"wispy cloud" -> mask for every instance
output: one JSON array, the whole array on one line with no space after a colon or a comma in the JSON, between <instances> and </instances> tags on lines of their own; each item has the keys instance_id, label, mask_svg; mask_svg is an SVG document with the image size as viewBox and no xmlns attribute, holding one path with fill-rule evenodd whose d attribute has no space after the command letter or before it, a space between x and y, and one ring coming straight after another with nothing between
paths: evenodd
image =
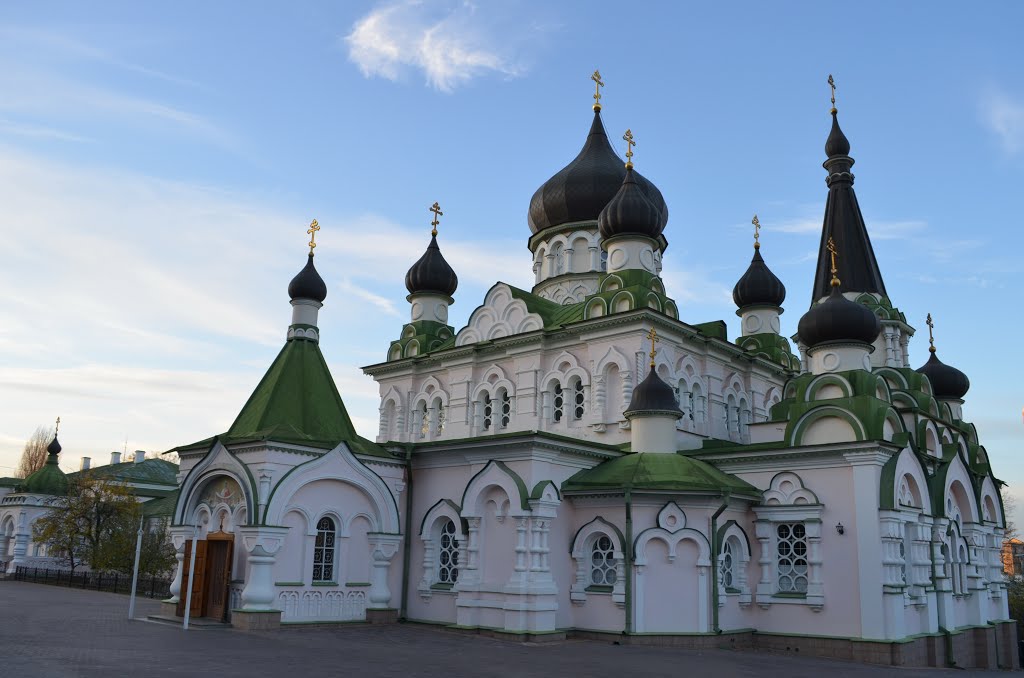
<instances>
[{"instance_id":1,"label":"wispy cloud","mask_svg":"<svg viewBox=\"0 0 1024 678\"><path fill-rule=\"evenodd\" d=\"M55 128L27 123L22 123L0 118L0 134L10 135L38 139L46 139L79 143L93 142L92 139Z\"/></svg>"},{"instance_id":2,"label":"wispy cloud","mask_svg":"<svg viewBox=\"0 0 1024 678\"><path fill-rule=\"evenodd\" d=\"M512 52L517 40L507 32L507 25L501 33L471 2L438 4L407 0L382 4L357 21L344 40L348 47L350 60L355 63L366 77L381 77L394 81L399 80L403 72L411 69L422 72L428 85L442 92L450 92L478 77L489 74L511 77L521 74L525 67Z\"/></svg>"},{"instance_id":3,"label":"wispy cloud","mask_svg":"<svg viewBox=\"0 0 1024 678\"><path fill-rule=\"evenodd\" d=\"M984 95L981 104L981 114L983 123L996 134L1004 150L1009 153L1014 154L1024 151L1024 100L1012 98L1001 91L993 89Z\"/></svg>"}]
</instances>

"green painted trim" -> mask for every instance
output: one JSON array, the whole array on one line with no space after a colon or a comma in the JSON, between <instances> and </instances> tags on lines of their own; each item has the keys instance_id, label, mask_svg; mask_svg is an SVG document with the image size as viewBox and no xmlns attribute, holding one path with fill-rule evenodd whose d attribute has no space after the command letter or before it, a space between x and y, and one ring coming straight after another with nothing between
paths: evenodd
<instances>
[{"instance_id":1,"label":"green painted trim","mask_svg":"<svg viewBox=\"0 0 1024 678\"><path fill-rule=\"evenodd\" d=\"M430 590L446 591L450 591L453 587L453 583L435 583L430 586Z\"/></svg>"},{"instance_id":2,"label":"green painted trim","mask_svg":"<svg viewBox=\"0 0 1024 678\"><path fill-rule=\"evenodd\" d=\"M338 587L339 583L335 581L325 582L319 582L315 581L311 583L311 587Z\"/></svg>"},{"instance_id":3,"label":"green painted trim","mask_svg":"<svg viewBox=\"0 0 1024 678\"><path fill-rule=\"evenodd\" d=\"M553 488L559 501L561 501L562 498L560 490L554 482L550 480L542 480L536 484L530 494L530 499L536 500L541 498L545 487L549 485Z\"/></svg>"},{"instance_id":4,"label":"green painted trim","mask_svg":"<svg viewBox=\"0 0 1024 678\"><path fill-rule=\"evenodd\" d=\"M455 511L456 515L461 517L461 507L448 499L441 499L427 509L421 521L419 532L416 534L422 536L426 526L425 521L432 511L440 505L447 504Z\"/></svg>"},{"instance_id":5,"label":"green painted trim","mask_svg":"<svg viewBox=\"0 0 1024 678\"><path fill-rule=\"evenodd\" d=\"M369 587L373 585L368 582L346 582L344 585L347 587Z\"/></svg>"},{"instance_id":6,"label":"green painted trim","mask_svg":"<svg viewBox=\"0 0 1024 678\"><path fill-rule=\"evenodd\" d=\"M573 537L569 543L569 553L572 553L573 546L576 542L581 531L588 526L598 522L610 528L617 536L622 547L624 553L627 547L627 543L623 534L617 526L598 515L593 519L578 528Z\"/></svg>"},{"instance_id":7,"label":"green painted trim","mask_svg":"<svg viewBox=\"0 0 1024 678\"><path fill-rule=\"evenodd\" d=\"M462 497L461 506L465 506L466 498L466 494L476 478L482 475L493 465L507 474L515 483L518 489L520 496L520 504L522 510L530 510L528 502L528 491L525 483L521 477L511 469L503 462L491 459L487 463L478 473L474 474L467 484Z\"/></svg>"},{"instance_id":8,"label":"green painted trim","mask_svg":"<svg viewBox=\"0 0 1024 678\"><path fill-rule=\"evenodd\" d=\"M301 581L297 582L275 582L275 587L294 587L305 586L305 583Z\"/></svg>"},{"instance_id":9,"label":"green painted trim","mask_svg":"<svg viewBox=\"0 0 1024 678\"><path fill-rule=\"evenodd\" d=\"M591 585L585 588L585 592L592 593L609 594L613 592L614 587L606 585Z\"/></svg>"},{"instance_id":10,"label":"green painted trim","mask_svg":"<svg viewBox=\"0 0 1024 678\"><path fill-rule=\"evenodd\" d=\"M771 598L794 599L806 599L806 593L798 593L794 592L790 593L784 592L779 592L772 595Z\"/></svg>"}]
</instances>

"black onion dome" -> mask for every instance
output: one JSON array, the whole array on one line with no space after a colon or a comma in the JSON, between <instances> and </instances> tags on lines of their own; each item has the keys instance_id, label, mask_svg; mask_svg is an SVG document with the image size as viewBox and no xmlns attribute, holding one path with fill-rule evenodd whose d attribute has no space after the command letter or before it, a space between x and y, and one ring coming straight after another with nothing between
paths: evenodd
<instances>
[{"instance_id":1,"label":"black onion dome","mask_svg":"<svg viewBox=\"0 0 1024 678\"><path fill-rule=\"evenodd\" d=\"M678 418L684 416L678 406L673 389L659 377L652 366L647 377L633 390L630 402L623 414L628 417L640 414L669 414L674 415Z\"/></svg>"},{"instance_id":2,"label":"black onion dome","mask_svg":"<svg viewBox=\"0 0 1024 678\"><path fill-rule=\"evenodd\" d=\"M410 294L430 292L434 292L451 297L457 288L458 282L457 275L441 254L435 235L431 240L425 252L420 258L406 273L405 283Z\"/></svg>"},{"instance_id":3,"label":"black onion dome","mask_svg":"<svg viewBox=\"0 0 1024 678\"><path fill-rule=\"evenodd\" d=\"M55 434L54 438L48 446L47 448L47 452L52 455L56 455L60 453L62 449Z\"/></svg>"},{"instance_id":4,"label":"black onion dome","mask_svg":"<svg viewBox=\"0 0 1024 678\"><path fill-rule=\"evenodd\" d=\"M634 168L627 168L624 179L618 191L601 211L598 218L600 236L605 239L620 235L635 234L656 238L660 235L664 225L660 211L646 196L635 180Z\"/></svg>"},{"instance_id":5,"label":"black onion dome","mask_svg":"<svg viewBox=\"0 0 1024 678\"><path fill-rule=\"evenodd\" d=\"M968 377L961 371L940 361L933 349L927 362L916 371L928 377L935 397L942 399L962 399L971 386Z\"/></svg>"},{"instance_id":6,"label":"black onion dome","mask_svg":"<svg viewBox=\"0 0 1024 678\"><path fill-rule=\"evenodd\" d=\"M288 287L288 292L291 299L311 299L322 303L327 295L327 286L316 270L314 264L314 255L310 252L306 265L291 281Z\"/></svg>"},{"instance_id":7,"label":"black onion dome","mask_svg":"<svg viewBox=\"0 0 1024 678\"><path fill-rule=\"evenodd\" d=\"M759 248L755 248L752 260L747 270L736 284L733 290L733 299L738 308L742 308L754 306L781 306L785 299L786 293L785 286L769 269L760 254Z\"/></svg>"},{"instance_id":8,"label":"black onion dome","mask_svg":"<svg viewBox=\"0 0 1024 678\"><path fill-rule=\"evenodd\" d=\"M833 286L831 294L826 300L814 306L801 317L798 326L798 336L809 348L828 342L857 342L869 344L875 340L881 331L881 324L878 317L863 305L846 299L840 292L838 286Z\"/></svg>"},{"instance_id":9,"label":"black onion dome","mask_svg":"<svg viewBox=\"0 0 1024 678\"><path fill-rule=\"evenodd\" d=\"M622 185L625 174L624 162L614 151L609 141L601 120L599 111L595 111L595 115L587 140L576 158L537 189L531 200L528 215L528 221L532 233L568 223L597 220L601 211L615 195ZM663 229L668 219L668 209L660 190L638 172L634 172L634 180L647 199L651 202L661 215Z\"/></svg>"},{"instance_id":10,"label":"black onion dome","mask_svg":"<svg viewBox=\"0 0 1024 678\"><path fill-rule=\"evenodd\" d=\"M850 142L842 131L838 122L836 109L832 109L832 125L831 130L825 145L825 151L828 157L841 156L848 156L850 152Z\"/></svg>"}]
</instances>

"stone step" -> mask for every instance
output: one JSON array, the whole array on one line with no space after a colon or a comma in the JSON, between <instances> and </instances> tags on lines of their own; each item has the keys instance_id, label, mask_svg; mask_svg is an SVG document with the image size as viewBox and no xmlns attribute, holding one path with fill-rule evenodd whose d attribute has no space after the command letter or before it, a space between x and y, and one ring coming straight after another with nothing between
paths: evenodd
<instances>
[{"instance_id":1,"label":"stone step","mask_svg":"<svg viewBox=\"0 0 1024 678\"><path fill-rule=\"evenodd\" d=\"M199 630L221 630L230 629L231 625L227 623L208 618L200 617L189 619L189 628ZM183 618L169 615L158 614L147 616L146 620L152 622L172 626L181 627L183 624Z\"/></svg>"}]
</instances>

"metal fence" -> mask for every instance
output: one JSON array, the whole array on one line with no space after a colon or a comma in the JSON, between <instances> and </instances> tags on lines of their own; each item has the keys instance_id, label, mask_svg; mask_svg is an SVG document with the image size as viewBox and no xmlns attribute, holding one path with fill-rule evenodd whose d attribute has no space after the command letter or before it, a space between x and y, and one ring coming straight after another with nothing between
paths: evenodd
<instances>
[{"instance_id":1,"label":"metal fence","mask_svg":"<svg viewBox=\"0 0 1024 678\"><path fill-rule=\"evenodd\" d=\"M18 566L15 572L13 580L101 591L129 594L131 590L132 580L131 576L118 573L109 573L85 571L74 572L67 570ZM137 588L137 595L150 598L165 599L171 597L170 590L171 580L155 577L140 577Z\"/></svg>"}]
</instances>

